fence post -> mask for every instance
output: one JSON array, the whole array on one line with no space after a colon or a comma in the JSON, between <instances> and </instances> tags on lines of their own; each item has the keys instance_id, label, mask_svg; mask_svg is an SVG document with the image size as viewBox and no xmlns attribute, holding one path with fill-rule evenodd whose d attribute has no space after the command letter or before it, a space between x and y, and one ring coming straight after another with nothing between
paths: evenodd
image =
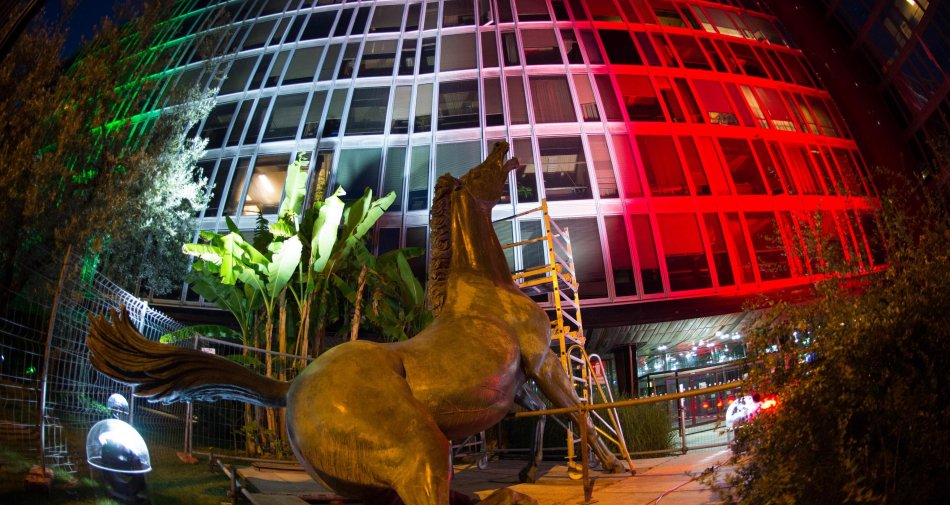
<instances>
[{"instance_id":1,"label":"fence post","mask_svg":"<svg viewBox=\"0 0 950 505\"><path fill-rule=\"evenodd\" d=\"M136 386L130 386L131 392L129 399L129 409L128 424L134 427L135 411L135 392ZM148 302L144 300L142 302L142 307L137 326L137 330L144 336L145 332L145 323L148 310Z\"/></svg>"},{"instance_id":2,"label":"fence post","mask_svg":"<svg viewBox=\"0 0 950 505\"><path fill-rule=\"evenodd\" d=\"M46 457L45 450L46 438L45 434L46 422L46 408L48 385L48 377L53 334L57 313L59 306L59 301L62 291L69 260L71 253L71 244L65 252L55 294L53 300L44 348L43 357L43 366L41 380L41 389L39 406L40 420L40 457L44 478L46 474Z\"/></svg>"},{"instance_id":3,"label":"fence post","mask_svg":"<svg viewBox=\"0 0 950 505\"><path fill-rule=\"evenodd\" d=\"M193 405L191 401L186 402L185 424L185 430L184 453L190 456L192 452L193 432ZM196 332L193 339L193 349L197 350L199 347L199 336Z\"/></svg>"},{"instance_id":4,"label":"fence post","mask_svg":"<svg viewBox=\"0 0 950 505\"><path fill-rule=\"evenodd\" d=\"M687 445L685 425L685 398L680 398L677 403L678 430L681 442L681 451L684 455L688 450ZM679 379L678 372L674 372L674 376L677 392L677 393L685 392L685 386L681 385Z\"/></svg>"}]
</instances>

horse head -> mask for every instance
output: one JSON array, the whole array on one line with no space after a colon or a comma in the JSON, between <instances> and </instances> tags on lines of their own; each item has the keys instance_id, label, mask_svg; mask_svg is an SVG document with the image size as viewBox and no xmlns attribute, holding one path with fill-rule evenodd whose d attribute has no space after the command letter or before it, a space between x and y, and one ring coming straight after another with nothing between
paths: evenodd
<instances>
[{"instance_id":1,"label":"horse head","mask_svg":"<svg viewBox=\"0 0 950 505\"><path fill-rule=\"evenodd\" d=\"M505 142L501 141L495 143L492 151L482 163L472 169L460 178L461 185L475 197L484 211L488 217L492 209L499 200L503 193L509 172L515 169L519 164L517 158L505 159L510 146Z\"/></svg>"}]
</instances>

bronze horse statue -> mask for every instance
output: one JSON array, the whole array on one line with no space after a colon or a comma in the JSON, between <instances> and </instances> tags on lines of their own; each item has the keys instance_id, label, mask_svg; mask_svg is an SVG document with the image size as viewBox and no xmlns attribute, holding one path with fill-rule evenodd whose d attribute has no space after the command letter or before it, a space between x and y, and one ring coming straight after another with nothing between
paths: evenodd
<instances>
[{"instance_id":1,"label":"bronze horse statue","mask_svg":"<svg viewBox=\"0 0 950 505\"><path fill-rule=\"evenodd\" d=\"M156 401L237 399L265 406L287 406L286 424L293 452L309 474L341 495L371 500L385 490L394 490L406 505L448 505L450 494L449 440L460 440L495 425L511 410L516 398L536 408L522 386L531 378L558 408L580 404L569 378L550 348L551 325L544 311L515 285L491 222L491 210L501 196L508 173L517 165L516 160L503 161L509 146L498 142L485 161L460 178L444 174L437 182L431 216L432 247L428 295L435 316L432 323L412 339L396 343L346 342L323 353L290 383L267 378L221 357L147 341L120 315L114 315L112 324L103 317L94 317L87 341L93 366L118 381L137 385L136 394ZM625 470L588 423L588 443L607 472ZM492 495L482 503L511 503L509 496Z\"/></svg>"}]
</instances>

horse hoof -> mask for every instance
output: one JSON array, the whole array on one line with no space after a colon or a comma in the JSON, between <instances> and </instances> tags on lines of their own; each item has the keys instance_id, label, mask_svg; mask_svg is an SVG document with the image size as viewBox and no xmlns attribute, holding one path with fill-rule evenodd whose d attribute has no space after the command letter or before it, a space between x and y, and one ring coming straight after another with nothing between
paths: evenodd
<instances>
[{"instance_id":1,"label":"horse hoof","mask_svg":"<svg viewBox=\"0 0 950 505\"><path fill-rule=\"evenodd\" d=\"M535 483L537 479L537 467L532 467L523 469L519 473L519 481L522 483Z\"/></svg>"}]
</instances>

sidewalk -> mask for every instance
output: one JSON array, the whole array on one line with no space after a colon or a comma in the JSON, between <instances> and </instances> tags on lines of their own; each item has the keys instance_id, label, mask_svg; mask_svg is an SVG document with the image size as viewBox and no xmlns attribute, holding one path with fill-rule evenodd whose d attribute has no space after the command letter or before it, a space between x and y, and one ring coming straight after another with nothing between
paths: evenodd
<instances>
[{"instance_id":1,"label":"sidewalk","mask_svg":"<svg viewBox=\"0 0 950 505\"><path fill-rule=\"evenodd\" d=\"M635 504L692 505L719 503L713 492L694 479L706 469L726 463L730 455L729 449L721 448L694 452L679 456L635 460L637 475L618 476L592 471L593 487L592 501L602 505L630 505ZM541 505L574 505L584 503L583 483L568 478L566 464L555 462L543 462L539 471L539 480L533 484L520 484L516 475L525 462L518 460L499 460L490 462L485 470L479 470L474 465L457 465L451 486L455 491L484 498L497 489L508 487L537 499ZM306 503L302 498L326 496L327 491L301 471L260 469L245 467L238 470L239 475L258 492L250 496L251 502L262 504L268 503L301 504Z\"/></svg>"}]
</instances>

